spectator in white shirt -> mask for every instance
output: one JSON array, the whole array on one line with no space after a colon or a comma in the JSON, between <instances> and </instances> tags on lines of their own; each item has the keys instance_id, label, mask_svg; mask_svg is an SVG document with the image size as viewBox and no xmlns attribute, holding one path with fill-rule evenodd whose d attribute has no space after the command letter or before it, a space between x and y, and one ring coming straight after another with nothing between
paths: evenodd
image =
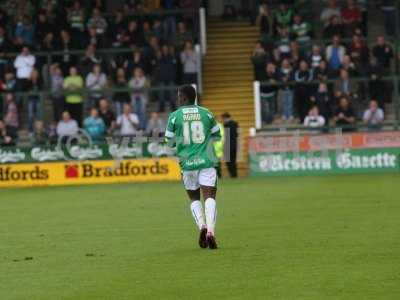
<instances>
[{"instance_id":1,"label":"spectator in white shirt","mask_svg":"<svg viewBox=\"0 0 400 300\"><path fill-rule=\"evenodd\" d=\"M384 113L382 109L378 107L378 103L377 100L373 99L374 100L371 100L369 104L369 108L364 112L363 118L363 122L367 125L369 130L379 130L384 120Z\"/></svg>"},{"instance_id":2,"label":"spectator in white shirt","mask_svg":"<svg viewBox=\"0 0 400 300\"><path fill-rule=\"evenodd\" d=\"M105 88L107 84L107 79L106 74L102 72L101 67L99 64L97 64L93 66L93 70L87 75L86 80L86 86L89 91L89 108L96 106L97 108L99 100L104 96L103 93Z\"/></svg>"},{"instance_id":3,"label":"spectator in white shirt","mask_svg":"<svg viewBox=\"0 0 400 300\"><path fill-rule=\"evenodd\" d=\"M304 122L304 126L314 128L323 127L325 124L325 118L319 114L319 110L317 106L315 106L311 108L307 116L305 117Z\"/></svg>"},{"instance_id":4,"label":"spectator in white shirt","mask_svg":"<svg viewBox=\"0 0 400 300\"><path fill-rule=\"evenodd\" d=\"M35 56L31 54L29 48L25 46L25 47L22 48L21 52L16 58L14 62L14 66L16 70L17 83L17 87L18 91L27 91L29 88L29 79L30 77L36 62Z\"/></svg>"},{"instance_id":5,"label":"spectator in white shirt","mask_svg":"<svg viewBox=\"0 0 400 300\"><path fill-rule=\"evenodd\" d=\"M185 44L185 48L184 49L181 53L181 62L183 66L183 77L182 79L184 84L193 84L197 82L197 63L198 65L196 53L193 48L193 44L189 41L188 40Z\"/></svg>"},{"instance_id":6,"label":"spectator in white shirt","mask_svg":"<svg viewBox=\"0 0 400 300\"><path fill-rule=\"evenodd\" d=\"M123 136L135 135L139 129L139 119L137 115L133 113L132 112L131 106L129 104L125 104L123 108L123 112L122 115L118 116L116 124L120 129L120 134Z\"/></svg>"},{"instance_id":7,"label":"spectator in white shirt","mask_svg":"<svg viewBox=\"0 0 400 300\"><path fill-rule=\"evenodd\" d=\"M78 133L79 128L76 120L72 119L70 114L68 111L64 111L62 115L62 119L58 122L56 131L58 136L61 141L65 143L68 139L68 137L70 137Z\"/></svg>"}]
</instances>

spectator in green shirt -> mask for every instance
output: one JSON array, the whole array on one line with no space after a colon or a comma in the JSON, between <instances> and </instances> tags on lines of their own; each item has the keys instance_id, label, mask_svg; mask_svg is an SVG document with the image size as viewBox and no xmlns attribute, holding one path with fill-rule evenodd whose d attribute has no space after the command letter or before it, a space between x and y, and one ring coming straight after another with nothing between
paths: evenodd
<instances>
[{"instance_id":1,"label":"spectator in green shirt","mask_svg":"<svg viewBox=\"0 0 400 300\"><path fill-rule=\"evenodd\" d=\"M79 75L76 67L72 66L70 69L69 76L66 77L63 84L63 87L66 93L66 98L65 102L66 102L67 109L70 113L73 119L77 121L79 125L81 125L83 114L83 102L82 89L84 85L84 79Z\"/></svg>"}]
</instances>

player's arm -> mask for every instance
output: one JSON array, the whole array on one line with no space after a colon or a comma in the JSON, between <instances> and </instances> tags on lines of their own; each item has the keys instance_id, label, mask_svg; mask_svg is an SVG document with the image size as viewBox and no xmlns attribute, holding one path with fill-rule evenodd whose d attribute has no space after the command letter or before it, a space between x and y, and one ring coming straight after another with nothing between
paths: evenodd
<instances>
[{"instance_id":1,"label":"player's arm","mask_svg":"<svg viewBox=\"0 0 400 300\"><path fill-rule=\"evenodd\" d=\"M165 132L165 141L166 141L168 146L172 148L176 146L175 127L176 118L174 113L171 113L169 116L166 129Z\"/></svg>"}]
</instances>

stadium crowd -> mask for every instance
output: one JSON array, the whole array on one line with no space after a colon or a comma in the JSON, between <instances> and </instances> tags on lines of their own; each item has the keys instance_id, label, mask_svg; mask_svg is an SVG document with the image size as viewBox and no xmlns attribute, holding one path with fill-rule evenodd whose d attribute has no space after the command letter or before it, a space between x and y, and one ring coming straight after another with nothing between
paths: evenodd
<instances>
[{"instance_id":1,"label":"stadium crowd","mask_svg":"<svg viewBox=\"0 0 400 300\"><path fill-rule=\"evenodd\" d=\"M105 8L104 1L52 1L7 0L0 2L0 145L15 145L19 129L27 127L33 140L44 141L44 135L55 137L59 134L73 134L77 126L83 126L96 140L110 133L132 134L140 130L150 134L155 130L164 130L160 113L164 112L168 103L170 109L175 109L175 100L170 88L180 83L196 83L198 59L194 49L197 21L193 16L194 0L128 1L119 9L111 12ZM55 122L48 126L39 119L43 98L51 99ZM158 87L157 92L148 93L148 86ZM149 100L153 100L157 103L149 107ZM148 120L148 111L154 108Z\"/></svg>"},{"instance_id":2,"label":"stadium crowd","mask_svg":"<svg viewBox=\"0 0 400 300\"><path fill-rule=\"evenodd\" d=\"M264 125L280 121L287 123L300 123L310 127L320 127L330 124L342 127L346 130L353 130L354 124L360 119L372 130L379 129L384 119L384 104L391 101L392 85L383 78L391 73L391 69L395 54L393 47L386 39L384 33L378 36L373 44L368 44L368 18L367 1L345 0L347 1L329 0L324 2L319 16L312 16L311 1L281 1L278 5L272 6L274 1L265 1L260 7L259 14L256 21L261 31L260 41L256 44L251 58L254 68L254 78L261 82L261 96L262 118ZM380 6L385 16L386 36L394 36L395 10L396 1L381 1ZM314 23L310 20L320 19Z\"/></svg>"}]
</instances>

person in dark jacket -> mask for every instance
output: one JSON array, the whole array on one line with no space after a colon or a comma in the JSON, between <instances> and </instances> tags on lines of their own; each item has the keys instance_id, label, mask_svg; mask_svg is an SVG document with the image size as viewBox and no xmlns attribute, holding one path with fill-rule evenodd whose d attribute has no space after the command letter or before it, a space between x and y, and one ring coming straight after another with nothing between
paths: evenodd
<instances>
[{"instance_id":1,"label":"person in dark jacket","mask_svg":"<svg viewBox=\"0 0 400 300\"><path fill-rule=\"evenodd\" d=\"M225 134L224 151L226 164L231 178L237 178L237 162L236 164L237 157L238 135L238 123L232 119L229 113L226 112L221 116L224 124Z\"/></svg>"},{"instance_id":2,"label":"person in dark jacket","mask_svg":"<svg viewBox=\"0 0 400 300\"><path fill-rule=\"evenodd\" d=\"M163 45L160 52L157 55L157 65L158 65L156 78L158 87L162 88L158 94L158 99L159 103L158 110L160 112L165 112L165 103L168 102L172 111L176 110L176 105L174 97L172 95L171 90L163 89L164 88L168 88L174 86L176 82L177 72L177 61L173 54L172 55L170 49L167 45Z\"/></svg>"},{"instance_id":3,"label":"person in dark jacket","mask_svg":"<svg viewBox=\"0 0 400 300\"><path fill-rule=\"evenodd\" d=\"M373 55L376 59L378 64L383 68L386 73L388 73L390 69L391 60L392 60L394 56L392 47L386 42L385 37L381 35L377 37L377 42L375 46L373 47L372 51Z\"/></svg>"},{"instance_id":4,"label":"person in dark jacket","mask_svg":"<svg viewBox=\"0 0 400 300\"><path fill-rule=\"evenodd\" d=\"M277 111L277 95L279 88L278 84L280 79L275 63L269 62L266 66L266 70L264 74L260 80L266 84L262 85L260 91L261 103L262 121L268 124L273 122L275 115Z\"/></svg>"}]
</instances>

